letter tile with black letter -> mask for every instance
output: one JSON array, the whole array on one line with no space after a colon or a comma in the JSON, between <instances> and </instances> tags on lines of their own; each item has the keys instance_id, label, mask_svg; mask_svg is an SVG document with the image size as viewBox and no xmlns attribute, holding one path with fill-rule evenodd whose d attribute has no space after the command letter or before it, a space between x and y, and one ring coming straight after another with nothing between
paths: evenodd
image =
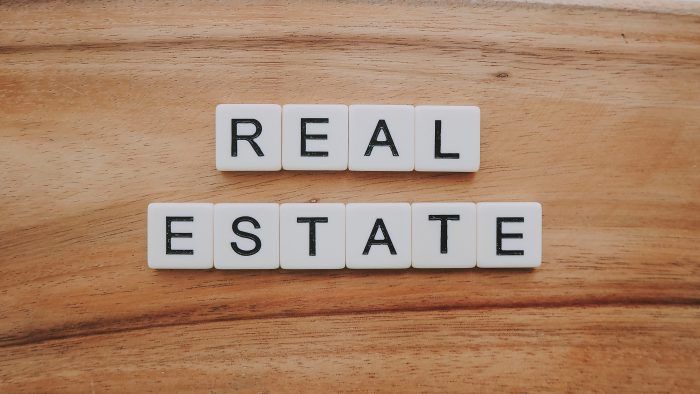
<instances>
[{"instance_id":1,"label":"letter tile with black letter","mask_svg":"<svg viewBox=\"0 0 700 394\"><path fill-rule=\"evenodd\" d=\"M412 171L414 167L414 107L410 105L350 105L349 110L349 169L353 171Z\"/></svg>"},{"instance_id":2,"label":"letter tile with black letter","mask_svg":"<svg viewBox=\"0 0 700 394\"><path fill-rule=\"evenodd\" d=\"M477 266L481 268L532 268L540 266L542 258L542 208L540 203L534 202L485 202L477 204Z\"/></svg>"},{"instance_id":3,"label":"letter tile with black letter","mask_svg":"<svg viewBox=\"0 0 700 394\"><path fill-rule=\"evenodd\" d=\"M409 203L351 203L346 205L346 267L354 269L394 269L409 268L411 264L411 208Z\"/></svg>"},{"instance_id":4,"label":"letter tile with black letter","mask_svg":"<svg viewBox=\"0 0 700 394\"><path fill-rule=\"evenodd\" d=\"M216 107L216 168L221 171L279 171L281 167L281 107L276 104L221 104Z\"/></svg>"},{"instance_id":5,"label":"letter tile with black letter","mask_svg":"<svg viewBox=\"0 0 700 394\"><path fill-rule=\"evenodd\" d=\"M342 105L287 104L283 106L282 155L282 165L285 170L346 170L348 165L348 106Z\"/></svg>"},{"instance_id":6,"label":"letter tile with black letter","mask_svg":"<svg viewBox=\"0 0 700 394\"><path fill-rule=\"evenodd\" d=\"M280 205L280 264L282 269L341 269L345 267L345 205L341 203L289 203Z\"/></svg>"},{"instance_id":7,"label":"letter tile with black letter","mask_svg":"<svg viewBox=\"0 0 700 394\"><path fill-rule=\"evenodd\" d=\"M480 165L480 108L475 106L415 106L415 171L466 172L477 172Z\"/></svg>"},{"instance_id":8,"label":"letter tile with black letter","mask_svg":"<svg viewBox=\"0 0 700 394\"><path fill-rule=\"evenodd\" d=\"M147 249L148 267L155 269L208 269L213 267L213 230L212 226L213 214L213 203L152 203L148 205L147 222Z\"/></svg>"},{"instance_id":9,"label":"letter tile with black letter","mask_svg":"<svg viewBox=\"0 0 700 394\"><path fill-rule=\"evenodd\" d=\"M414 268L472 268L476 266L476 205L472 203L412 203L412 256Z\"/></svg>"},{"instance_id":10,"label":"letter tile with black letter","mask_svg":"<svg viewBox=\"0 0 700 394\"><path fill-rule=\"evenodd\" d=\"M274 269L279 268L279 204L273 203L227 203L214 205L214 266L218 269Z\"/></svg>"}]
</instances>

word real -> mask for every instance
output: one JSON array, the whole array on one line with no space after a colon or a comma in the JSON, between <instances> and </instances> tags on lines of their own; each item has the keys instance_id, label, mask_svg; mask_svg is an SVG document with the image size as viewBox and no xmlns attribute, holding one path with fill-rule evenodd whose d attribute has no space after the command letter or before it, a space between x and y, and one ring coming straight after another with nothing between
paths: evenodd
<instances>
[{"instance_id":1,"label":"word real","mask_svg":"<svg viewBox=\"0 0 700 394\"><path fill-rule=\"evenodd\" d=\"M322 170L385 171L413 171L476 172L480 164L480 109L474 106L353 105L316 105L294 104L281 106L273 104L221 104L216 107L216 166L218 170L229 171Z\"/></svg>"},{"instance_id":2,"label":"word real","mask_svg":"<svg viewBox=\"0 0 700 394\"><path fill-rule=\"evenodd\" d=\"M538 267L541 262L542 212L540 203L532 202L491 203L320 203L279 204L271 203L151 203L148 208L148 266L155 269L262 269L341 269L345 267L356 269L443 268L525 268Z\"/></svg>"}]
</instances>

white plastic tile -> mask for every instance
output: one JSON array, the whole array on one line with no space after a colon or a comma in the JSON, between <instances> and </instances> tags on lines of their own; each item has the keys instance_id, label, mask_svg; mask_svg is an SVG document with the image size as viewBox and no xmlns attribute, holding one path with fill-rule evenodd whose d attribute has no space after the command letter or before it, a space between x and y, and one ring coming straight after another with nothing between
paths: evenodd
<instances>
[{"instance_id":1,"label":"white plastic tile","mask_svg":"<svg viewBox=\"0 0 700 394\"><path fill-rule=\"evenodd\" d=\"M372 269L409 268L411 264L411 206L407 203L352 203L346 205L346 267L354 269Z\"/></svg>"},{"instance_id":2,"label":"white plastic tile","mask_svg":"<svg viewBox=\"0 0 700 394\"><path fill-rule=\"evenodd\" d=\"M350 105L349 110L349 169L355 171L411 171L414 167L414 107L409 105Z\"/></svg>"},{"instance_id":3,"label":"white plastic tile","mask_svg":"<svg viewBox=\"0 0 700 394\"><path fill-rule=\"evenodd\" d=\"M275 203L228 203L226 204L216 204L214 210L214 266L218 269L274 269L279 268L279 205Z\"/></svg>"},{"instance_id":4,"label":"white plastic tile","mask_svg":"<svg viewBox=\"0 0 700 394\"><path fill-rule=\"evenodd\" d=\"M205 203L151 203L148 207L147 230L148 238L147 245L148 267L155 269L208 269L213 267L213 204Z\"/></svg>"},{"instance_id":5,"label":"white plastic tile","mask_svg":"<svg viewBox=\"0 0 700 394\"><path fill-rule=\"evenodd\" d=\"M540 266L542 257L542 209L540 204L536 202L489 202L477 204L477 266L483 268L530 268Z\"/></svg>"},{"instance_id":6,"label":"white plastic tile","mask_svg":"<svg viewBox=\"0 0 700 394\"><path fill-rule=\"evenodd\" d=\"M282 155L282 165L285 170L346 170L348 162L348 107L344 105L321 105L289 104L283 106Z\"/></svg>"},{"instance_id":7,"label":"white plastic tile","mask_svg":"<svg viewBox=\"0 0 700 394\"><path fill-rule=\"evenodd\" d=\"M280 209L280 264L282 269L341 269L345 267L345 205L340 203L300 203L298 204L281 204Z\"/></svg>"},{"instance_id":8,"label":"white plastic tile","mask_svg":"<svg viewBox=\"0 0 700 394\"><path fill-rule=\"evenodd\" d=\"M219 171L277 171L281 169L281 106L274 104L221 104L216 107L216 166Z\"/></svg>"},{"instance_id":9,"label":"white plastic tile","mask_svg":"<svg viewBox=\"0 0 700 394\"><path fill-rule=\"evenodd\" d=\"M480 108L475 106L415 106L415 170L420 171L465 172L473 172L478 171L480 163Z\"/></svg>"},{"instance_id":10,"label":"white plastic tile","mask_svg":"<svg viewBox=\"0 0 700 394\"><path fill-rule=\"evenodd\" d=\"M412 259L414 268L472 268L476 266L476 205L472 203L412 203Z\"/></svg>"}]
</instances>

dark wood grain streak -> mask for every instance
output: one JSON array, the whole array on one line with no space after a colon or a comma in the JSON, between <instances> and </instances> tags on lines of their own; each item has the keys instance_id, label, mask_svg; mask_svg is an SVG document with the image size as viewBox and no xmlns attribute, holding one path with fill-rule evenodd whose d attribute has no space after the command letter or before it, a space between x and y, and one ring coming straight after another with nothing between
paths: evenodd
<instances>
[{"instance_id":1,"label":"dark wood grain streak","mask_svg":"<svg viewBox=\"0 0 700 394\"><path fill-rule=\"evenodd\" d=\"M413 386L424 391L439 391L449 386L455 391L498 391L509 388L525 391L586 391L604 387L620 392L643 385L648 391L690 391L699 362L696 356L698 335L692 323L700 317L696 307L594 307L590 308L547 308L531 310L462 311L378 314L367 316L348 316L271 319L265 324L255 321L207 323L189 328L164 327L125 336L118 333L95 337L64 339L47 346L41 344L5 350L0 365L0 378L18 390L49 386L54 390L119 391L127 387L153 387L194 391L255 391L262 385L273 391L288 391L296 387L308 391L323 391L329 382L344 381L342 391L361 391L369 386L392 390ZM34 354L29 365L25 353ZM5 374L11 364L14 374ZM41 368L42 374L31 374L37 368ZM129 364L127 360L138 360L138 364ZM669 358L676 364L668 367Z\"/></svg>"},{"instance_id":2,"label":"dark wood grain streak","mask_svg":"<svg viewBox=\"0 0 700 394\"><path fill-rule=\"evenodd\" d=\"M33 345L51 341L109 334L125 334L132 331L149 330L160 328L184 326L222 322L233 322L290 318L318 318L340 316L355 316L413 312L449 312L506 309L596 307L631 307L696 306L700 305L700 299L676 298L628 300L623 298L619 299L563 300L559 302L533 303L518 302L506 304L492 303L460 305L433 305L410 307L397 307L381 309L349 309L345 310L337 309L322 310L317 312L293 311L281 311L277 313L265 313L239 316L232 314L236 307L226 304L216 305L208 304L205 309L214 317L206 318L201 315L203 307L190 310L180 310L161 314L152 312L144 316L133 316L117 320L104 319L93 321L82 321L73 325L46 328L25 333L20 337L0 337L0 349L28 345Z\"/></svg>"}]
</instances>

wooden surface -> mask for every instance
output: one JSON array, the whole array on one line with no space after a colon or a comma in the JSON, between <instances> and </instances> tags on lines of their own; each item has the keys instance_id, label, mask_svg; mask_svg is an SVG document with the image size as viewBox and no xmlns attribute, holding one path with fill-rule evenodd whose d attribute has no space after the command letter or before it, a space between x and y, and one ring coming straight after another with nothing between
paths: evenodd
<instances>
[{"instance_id":1,"label":"wooden surface","mask_svg":"<svg viewBox=\"0 0 700 394\"><path fill-rule=\"evenodd\" d=\"M636 10L516 3L324 3L204 4L176 3L149 5L122 3L3 3L0 12L0 392L211 391L629 391L700 392L700 53L700 17L695 7ZM156 272L146 268L146 205L152 201L266 202L531 201L544 204L543 266L535 271L435 270L300 272ZM218 102L476 104L482 111L482 170L475 174L274 172L270 173L220 173L214 168L214 108Z\"/></svg>"}]
</instances>

